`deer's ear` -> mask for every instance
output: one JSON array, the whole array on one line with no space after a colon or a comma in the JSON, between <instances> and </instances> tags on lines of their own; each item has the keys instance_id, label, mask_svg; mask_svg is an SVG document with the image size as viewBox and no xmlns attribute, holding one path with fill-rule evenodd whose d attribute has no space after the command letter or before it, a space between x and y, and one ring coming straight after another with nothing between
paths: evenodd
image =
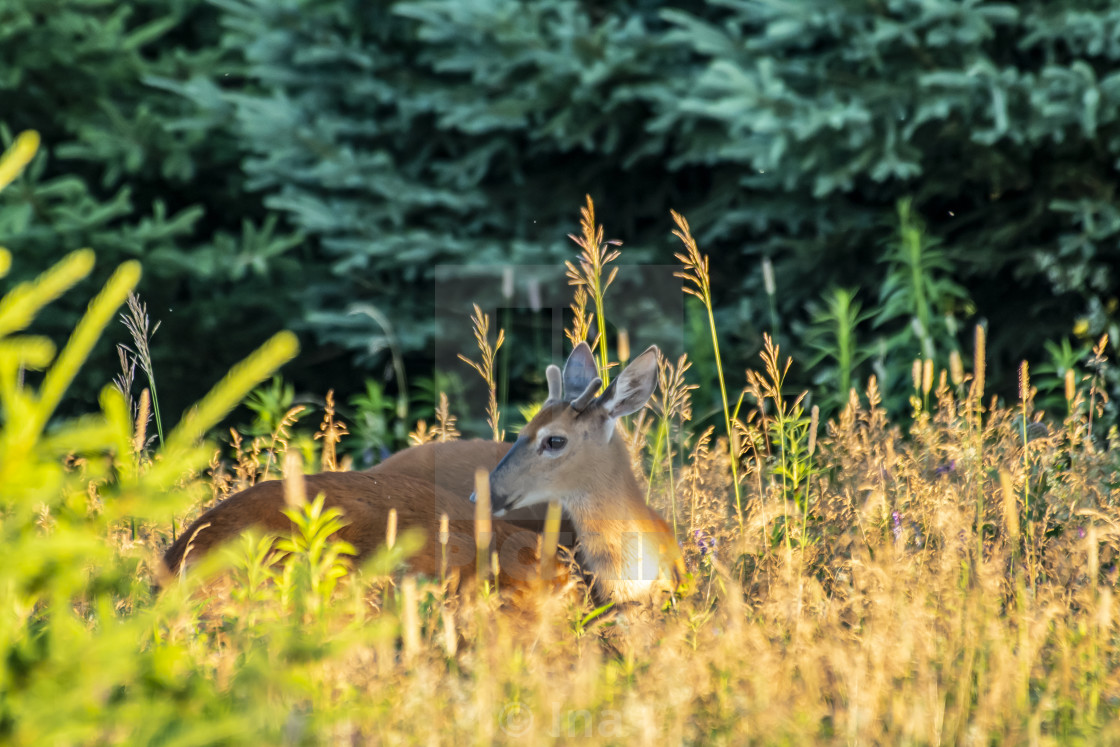
<instances>
[{"instance_id":1,"label":"deer's ear","mask_svg":"<svg viewBox=\"0 0 1120 747\"><path fill-rule=\"evenodd\" d=\"M656 387L657 381L659 351L656 346L651 346L631 362L623 372L612 382L598 400L598 404L603 407L609 417L615 419L638 411L649 399Z\"/></svg>"},{"instance_id":2,"label":"deer's ear","mask_svg":"<svg viewBox=\"0 0 1120 747\"><path fill-rule=\"evenodd\" d=\"M586 390L588 386L599 374L590 348L586 342L582 341L576 345L565 364L563 371L563 395L566 400L570 400L578 396Z\"/></svg>"},{"instance_id":3,"label":"deer's ear","mask_svg":"<svg viewBox=\"0 0 1120 747\"><path fill-rule=\"evenodd\" d=\"M562 395L561 370L555 365L549 364L546 369L546 377L548 388L547 402L552 402L561 401Z\"/></svg>"}]
</instances>

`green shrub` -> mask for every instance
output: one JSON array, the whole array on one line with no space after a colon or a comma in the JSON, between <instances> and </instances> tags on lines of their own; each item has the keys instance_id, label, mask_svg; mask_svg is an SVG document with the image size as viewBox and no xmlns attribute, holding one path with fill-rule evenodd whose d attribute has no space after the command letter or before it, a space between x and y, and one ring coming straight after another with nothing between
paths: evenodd
<instances>
[{"instance_id":1,"label":"green shrub","mask_svg":"<svg viewBox=\"0 0 1120 747\"><path fill-rule=\"evenodd\" d=\"M65 393L116 311L140 280L139 264L126 261L113 272L59 351L45 336L24 333L44 307L69 294L94 268L94 253L88 249L73 252L32 281L15 284L0 301L0 659L0 741L13 744L143 742L190 734L193 742L211 741L245 729L247 715L229 707L181 642L166 640L167 614L151 604L152 550L126 529L137 521L166 523L196 485L181 482L207 464L213 448L198 441L254 385L297 352L293 335L280 333L238 367L181 420L157 454L143 450L145 423L134 424L124 395L111 386L100 393L100 412L65 421L54 417ZM37 135L25 133L0 165L0 190L30 158L38 144ZM0 247L0 276L6 275L13 262L9 251Z\"/></svg>"}]
</instances>

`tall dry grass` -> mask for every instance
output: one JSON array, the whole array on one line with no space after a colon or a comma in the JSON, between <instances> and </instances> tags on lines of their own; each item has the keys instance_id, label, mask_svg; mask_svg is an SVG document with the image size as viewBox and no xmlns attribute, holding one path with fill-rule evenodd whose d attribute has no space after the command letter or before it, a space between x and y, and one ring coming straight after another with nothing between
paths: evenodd
<instances>
[{"instance_id":1,"label":"tall dry grass","mask_svg":"<svg viewBox=\"0 0 1120 747\"><path fill-rule=\"evenodd\" d=\"M541 743L592 736L603 742L830 743L1058 743L1077 738L1103 743L1120 739L1120 647L1115 606L1118 536L1114 455L1087 440L1087 416L1076 408L1064 423L1022 427L1024 404L991 408L976 419L966 384L951 386L942 375L931 412L920 408L906 429L889 422L872 385L818 436L803 506L778 474L779 459L766 460L743 484L747 531L741 536L734 513L726 448L701 439L670 486L661 481L651 495L667 516L675 505L694 590L665 609L645 616L589 616L578 594L542 599L531 611L511 605L500 592L453 598L437 580L365 575L343 579L329 612L305 613L305 645L332 650L300 671L314 697L288 702L297 734L317 740L491 743L496 740ZM251 597L238 597L236 582L227 595L208 598L203 615L173 632L211 656L216 677L240 667L245 656L277 657L276 670L289 671L291 651L254 652L244 627L291 613L284 601L260 583Z\"/></svg>"},{"instance_id":2,"label":"tall dry grass","mask_svg":"<svg viewBox=\"0 0 1120 747\"><path fill-rule=\"evenodd\" d=\"M299 687L276 685L276 697L290 720L280 729L289 741L463 743L575 741L589 736L603 742L934 744L1120 742L1120 631L1115 610L1120 536L1115 451L1090 436L1099 394L1091 382L1069 382L1064 419L1036 412L1026 367L1020 401L1004 404L985 396L981 330L971 372L955 357L948 371L918 366L910 420L893 423L882 407L874 378L831 423L803 413L800 396L784 392L785 362L777 345L768 344L757 371L748 372L730 430L740 435L734 451L711 428L692 434L688 359L664 367L651 423L630 430L653 447L649 498L675 526L693 576L687 593L646 615L593 611L579 589L514 605L499 588L455 597L439 579L400 577L391 555L340 581L328 604L293 606L291 582L262 583L260 544L245 544L231 585L192 603L184 596L182 621L167 632L206 662L218 683L236 694L247 666L300 678ZM243 451L236 477L215 472L213 494L223 494L261 478ZM271 470L282 435L250 453ZM443 406L439 437L455 435L454 420ZM683 467L671 472L660 466L675 453ZM298 610L299 637L288 626ZM739 513L732 475L739 476Z\"/></svg>"}]
</instances>

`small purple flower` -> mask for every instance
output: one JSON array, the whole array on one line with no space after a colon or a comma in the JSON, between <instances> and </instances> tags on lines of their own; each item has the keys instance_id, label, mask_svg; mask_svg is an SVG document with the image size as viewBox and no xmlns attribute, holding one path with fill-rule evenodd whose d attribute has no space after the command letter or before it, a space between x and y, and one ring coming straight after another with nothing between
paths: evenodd
<instances>
[{"instance_id":1,"label":"small purple flower","mask_svg":"<svg viewBox=\"0 0 1120 747\"><path fill-rule=\"evenodd\" d=\"M955 459L939 466L935 470L935 475L942 476L955 471Z\"/></svg>"},{"instance_id":2,"label":"small purple flower","mask_svg":"<svg viewBox=\"0 0 1120 747\"><path fill-rule=\"evenodd\" d=\"M715 550L715 539L702 530L698 529L694 531L694 539L700 551L702 557Z\"/></svg>"},{"instance_id":3,"label":"small purple flower","mask_svg":"<svg viewBox=\"0 0 1120 747\"><path fill-rule=\"evenodd\" d=\"M1079 527L1078 530L1078 534L1079 538L1083 538L1086 536L1086 532L1084 528L1085 527Z\"/></svg>"},{"instance_id":4,"label":"small purple flower","mask_svg":"<svg viewBox=\"0 0 1120 747\"><path fill-rule=\"evenodd\" d=\"M901 541L902 530L901 517L900 512L894 511L892 514L892 531L895 541L897 542Z\"/></svg>"}]
</instances>

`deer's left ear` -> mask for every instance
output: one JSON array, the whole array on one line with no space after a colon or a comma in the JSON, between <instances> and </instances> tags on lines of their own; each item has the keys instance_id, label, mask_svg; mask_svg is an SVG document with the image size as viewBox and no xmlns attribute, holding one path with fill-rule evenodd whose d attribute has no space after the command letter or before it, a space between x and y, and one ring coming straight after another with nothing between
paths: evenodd
<instances>
[{"instance_id":1,"label":"deer's left ear","mask_svg":"<svg viewBox=\"0 0 1120 747\"><path fill-rule=\"evenodd\" d=\"M549 365L546 369L546 378L548 386L548 392L547 403L556 402L561 400L562 396L562 376L561 371L556 365Z\"/></svg>"},{"instance_id":2,"label":"deer's left ear","mask_svg":"<svg viewBox=\"0 0 1120 747\"><path fill-rule=\"evenodd\" d=\"M612 420L639 411L656 389L659 352L657 346L651 346L633 360L617 378L613 380L597 401Z\"/></svg>"}]
</instances>

